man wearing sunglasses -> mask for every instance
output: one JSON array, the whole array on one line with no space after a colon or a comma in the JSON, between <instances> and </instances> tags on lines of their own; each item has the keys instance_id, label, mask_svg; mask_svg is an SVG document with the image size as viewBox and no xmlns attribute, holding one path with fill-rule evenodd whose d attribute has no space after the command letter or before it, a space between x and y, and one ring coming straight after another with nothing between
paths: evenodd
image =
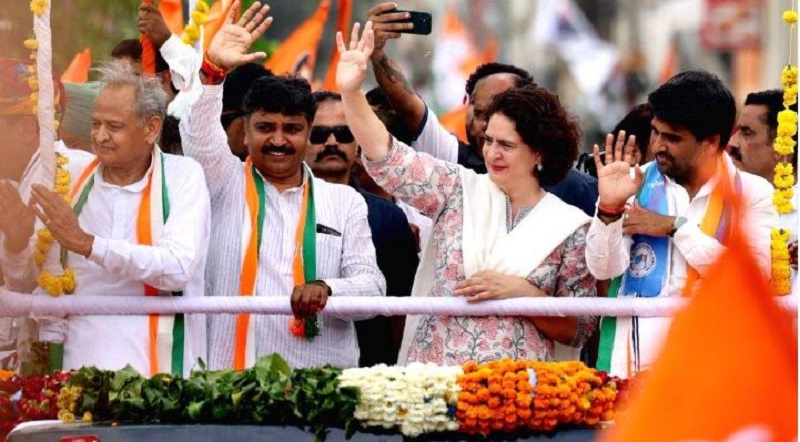
<instances>
[{"instance_id":1,"label":"man wearing sunglasses","mask_svg":"<svg viewBox=\"0 0 800 442\"><path fill-rule=\"evenodd\" d=\"M352 170L356 162L359 148L346 122L340 94L324 91L314 93L316 109L306 153L306 162L311 168L315 176L331 183L349 185L361 194L367 204L367 216L376 253L378 267L386 279L386 296L406 296L410 294L419 260L416 241L403 211L393 203L368 192L359 187L352 175ZM404 325L404 317L377 317L372 319L356 322L356 332L360 350L359 366L370 366L382 363L389 365L396 364Z\"/></svg>"}]
</instances>

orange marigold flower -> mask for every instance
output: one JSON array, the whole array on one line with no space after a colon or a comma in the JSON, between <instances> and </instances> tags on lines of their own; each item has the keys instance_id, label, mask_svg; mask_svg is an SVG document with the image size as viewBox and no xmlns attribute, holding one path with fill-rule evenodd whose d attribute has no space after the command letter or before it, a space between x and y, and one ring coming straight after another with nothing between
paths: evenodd
<instances>
[{"instance_id":1,"label":"orange marigold flower","mask_svg":"<svg viewBox=\"0 0 800 442\"><path fill-rule=\"evenodd\" d=\"M468 409L469 408L469 404L467 402L460 400L459 400L457 404L457 410L464 411Z\"/></svg>"},{"instance_id":2,"label":"orange marigold flower","mask_svg":"<svg viewBox=\"0 0 800 442\"><path fill-rule=\"evenodd\" d=\"M488 400L487 404L490 409L495 409L499 407L500 405L500 399L496 398L498 397L493 397Z\"/></svg>"},{"instance_id":3,"label":"orange marigold flower","mask_svg":"<svg viewBox=\"0 0 800 442\"><path fill-rule=\"evenodd\" d=\"M524 381L517 381L516 387L518 391L529 392L533 389L529 382L526 380Z\"/></svg>"},{"instance_id":4,"label":"orange marigold flower","mask_svg":"<svg viewBox=\"0 0 800 442\"><path fill-rule=\"evenodd\" d=\"M512 390L516 388L516 384L514 381L504 380L502 383L502 388L505 389L512 389Z\"/></svg>"},{"instance_id":5,"label":"orange marigold flower","mask_svg":"<svg viewBox=\"0 0 800 442\"><path fill-rule=\"evenodd\" d=\"M504 423L501 421L493 421L491 424L491 429L495 431L500 431L504 430Z\"/></svg>"},{"instance_id":6,"label":"orange marigold flower","mask_svg":"<svg viewBox=\"0 0 800 442\"><path fill-rule=\"evenodd\" d=\"M484 388L480 388L475 395L478 402L482 403L486 402L489 398L490 397L490 393L488 389Z\"/></svg>"},{"instance_id":7,"label":"orange marigold flower","mask_svg":"<svg viewBox=\"0 0 800 442\"><path fill-rule=\"evenodd\" d=\"M478 365L477 361L473 360L472 360L465 362L462 366L462 370L466 373L470 373L476 370L477 370Z\"/></svg>"},{"instance_id":8,"label":"orange marigold flower","mask_svg":"<svg viewBox=\"0 0 800 442\"><path fill-rule=\"evenodd\" d=\"M467 410L466 411L466 416L467 420L474 419L476 419L478 415L478 413L476 409L475 408L471 408Z\"/></svg>"},{"instance_id":9,"label":"orange marigold flower","mask_svg":"<svg viewBox=\"0 0 800 442\"><path fill-rule=\"evenodd\" d=\"M477 419L473 417L468 417L461 423L461 428L464 429L464 427L471 428L472 428L476 427L477 423Z\"/></svg>"},{"instance_id":10,"label":"orange marigold flower","mask_svg":"<svg viewBox=\"0 0 800 442\"><path fill-rule=\"evenodd\" d=\"M500 384L498 383L490 383L488 388L490 393L496 395L502 392L502 388Z\"/></svg>"},{"instance_id":11,"label":"orange marigold flower","mask_svg":"<svg viewBox=\"0 0 800 442\"><path fill-rule=\"evenodd\" d=\"M516 414L507 414L505 418L505 422L509 424L513 424L517 422L517 418Z\"/></svg>"},{"instance_id":12,"label":"orange marigold flower","mask_svg":"<svg viewBox=\"0 0 800 442\"><path fill-rule=\"evenodd\" d=\"M521 408L517 410L517 414L519 418L520 419L526 421L530 419L532 415L531 410L526 408L525 409Z\"/></svg>"},{"instance_id":13,"label":"orange marigold flower","mask_svg":"<svg viewBox=\"0 0 800 442\"><path fill-rule=\"evenodd\" d=\"M530 407L531 399L530 395L523 393L517 393L516 395L515 402L517 406L517 407L524 408L528 408Z\"/></svg>"}]
</instances>

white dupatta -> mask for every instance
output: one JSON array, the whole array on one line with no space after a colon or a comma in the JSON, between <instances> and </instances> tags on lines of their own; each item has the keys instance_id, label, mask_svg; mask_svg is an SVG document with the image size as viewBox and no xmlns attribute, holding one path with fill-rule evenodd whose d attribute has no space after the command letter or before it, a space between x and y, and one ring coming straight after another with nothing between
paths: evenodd
<instances>
[{"instance_id":1,"label":"white dupatta","mask_svg":"<svg viewBox=\"0 0 800 442\"><path fill-rule=\"evenodd\" d=\"M506 219L507 204L505 195L487 174L479 174L461 167L459 176L462 181L464 215L462 248L464 260L464 275L469 277L480 271L491 270L508 275L526 277L534 270L565 240L579 228L589 222L590 218L580 210L565 203L551 194L546 194L533 209L511 232L507 232ZM412 296L429 296L435 282L435 268L434 232L425 245L412 291ZM416 334L422 317L415 315L408 315L398 362L404 366L408 361L408 352ZM576 359L577 349L556 344L556 359Z\"/></svg>"}]
</instances>

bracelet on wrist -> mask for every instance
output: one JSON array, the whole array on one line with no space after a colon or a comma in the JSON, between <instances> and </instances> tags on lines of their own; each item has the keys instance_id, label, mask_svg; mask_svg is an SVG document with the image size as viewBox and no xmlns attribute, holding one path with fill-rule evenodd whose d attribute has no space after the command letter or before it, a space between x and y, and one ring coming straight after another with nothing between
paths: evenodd
<instances>
[{"instance_id":1,"label":"bracelet on wrist","mask_svg":"<svg viewBox=\"0 0 800 442\"><path fill-rule=\"evenodd\" d=\"M598 203L598 212L607 216L613 216L620 215L624 213L627 207L626 205L623 205L615 207L608 206L601 204L603 203Z\"/></svg>"},{"instance_id":2,"label":"bracelet on wrist","mask_svg":"<svg viewBox=\"0 0 800 442\"><path fill-rule=\"evenodd\" d=\"M221 84L224 80L228 72L227 70L222 68L210 61L207 55L205 55L201 67L201 72L205 75L207 79L209 84Z\"/></svg>"}]
</instances>

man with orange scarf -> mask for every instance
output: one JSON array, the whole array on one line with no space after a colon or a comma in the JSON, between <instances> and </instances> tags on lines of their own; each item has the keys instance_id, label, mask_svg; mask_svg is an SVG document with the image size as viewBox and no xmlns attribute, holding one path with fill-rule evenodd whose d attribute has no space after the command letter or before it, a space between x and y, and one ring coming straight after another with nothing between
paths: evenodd
<instances>
[{"instance_id":1,"label":"man with orange scarf","mask_svg":"<svg viewBox=\"0 0 800 442\"><path fill-rule=\"evenodd\" d=\"M770 231L776 220L771 185L763 178L738 170L725 150L736 118L735 102L730 92L716 76L702 71L688 71L675 76L649 95L648 100L654 111L652 124L654 161L639 168L630 166L635 147L634 136L625 141L625 132L620 132L615 144L613 135L607 136L605 161L601 161L598 146L593 147L600 193L596 214L587 236L586 260L590 270L597 279L615 279L608 296L645 298L690 295L708 270L725 249L732 224L740 224L748 235L750 249L765 277L770 275ZM668 318L621 318L604 317L601 328L598 368L626 377L646 369L654 361L670 323ZM738 197L739 211L732 210Z\"/></svg>"},{"instance_id":2,"label":"man with orange scarf","mask_svg":"<svg viewBox=\"0 0 800 442\"><path fill-rule=\"evenodd\" d=\"M305 79L285 76L262 77L254 81L244 98L245 140L249 155L244 163L231 152L221 121L223 83L229 70L264 57L264 53L247 54L253 42L265 32L272 20L267 14L270 8L257 2L234 24L232 12L211 43L200 70L203 79L202 94L190 107L180 124L184 153L200 162L205 172L213 209L213 228L207 273L210 296L290 296L294 317L241 314L213 316L209 324L209 365L211 369L232 368L239 370L251 367L259 356L278 351L294 368L331 364L341 367L356 367L360 358L352 317L317 316L331 296L385 296L386 282L377 265L364 199L349 186L329 183L315 177L304 161L316 107L309 83ZM237 0L231 10L239 9Z\"/></svg>"}]
</instances>

